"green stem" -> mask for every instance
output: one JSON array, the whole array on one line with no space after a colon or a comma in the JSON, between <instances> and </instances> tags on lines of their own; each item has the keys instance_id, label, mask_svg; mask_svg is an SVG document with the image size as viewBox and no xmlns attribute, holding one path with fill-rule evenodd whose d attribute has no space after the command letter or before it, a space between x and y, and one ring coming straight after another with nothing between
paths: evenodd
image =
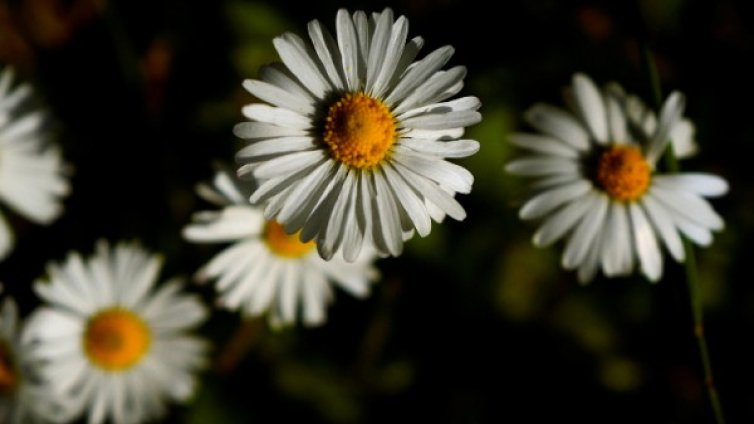
<instances>
[{"instance_id":1,"label":"green stem","mask_svg":"<svg viewBox=\"0 0 754 424\"><path fill-rule=\"evenodd\" d=\"M682 237L685 254L685 271L694 324L694 332L703 368L705 384L715 418L716 424L725 424L725 419L713 375L709 351L704 329L703 316L703 306L700 291L700 284L694 248L687 238ZM649 78L655 103L655 109L659 112L662 102L662 95L659 77L651 51L645 44L642 50L642 61L646 72ZM667 169L670 173L679 173L680 167L671 142L670 142L664 155L665 164Z\"/></svg>"}]
</instances>

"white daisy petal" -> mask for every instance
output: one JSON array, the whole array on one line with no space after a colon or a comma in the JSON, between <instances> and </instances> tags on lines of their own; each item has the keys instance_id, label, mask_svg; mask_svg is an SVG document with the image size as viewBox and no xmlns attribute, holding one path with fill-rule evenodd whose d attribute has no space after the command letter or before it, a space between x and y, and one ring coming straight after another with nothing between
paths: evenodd
<instances>
[{"instance_id":1,"label":"white daisy petal","mask_svg":"<svg viewBox=\"0 0 754 424\"><path fill-rule=\"evenodd\" d=\"M425 105L411 109L401 113L397 114L396 119L404 119L415 116L431 113L445 113L453 111L462 111L466 110L477 111L481 106L481 101L476 97L472 96L468 96L446 102L425 104Z\"/></svg>"},{"instance_id":2,"label":"white daisy petal","mask_svg":"<svg viewBox=\"0 0 754 424\"><path fill-rule=\"evenodd\" d=\"M258 80L248 79L243 82L243 87L250 93L261 100L279 107L289 109L303 115L310 115L315 111L310 100L299 94L290 92L277 86L267 82Z\"/></svg>"},{"instance_id":3,"label":"white daisy petal","mask_svg":"<svg viewBox=\"0 0 754 424\"><path fill-rule=\"evenodd\" d=\"M411 138L403 138L399 141L401 146L407 147L417 153L429 156L433 156L439 158L461 158L471 156L479 151L479 143L475 140L463 140L441 141Z\"/></svg>"},{"instance_id":4,"label":"white daisy petal","mask_svg":"<svg viewBox=\"0 0 754 424\"><path fill-rule=\"evenodd\" d=\"M656 185L650 188L650 193L654 195L659 200L677 213L685 216L692 221L696 223L712 230L721 230L724 226L724 222L720 217L712 208L706 200L692 193L681 191L676 191L670 190L660 186Z\"/></svg>"},{"instance_id":5,"label":"white daisy petal","mask_svg":"<svg viewBox=\"0 0 754 424\"><path fill-rule=\"evenodd\" d=\"M242 112L244 116L251 120L267 123L279 126L304 129L309 129L312 123L308 118L288 109L270 106L262 104L251 104L243 107Z\"/></svg>"},{"instance_id":6,"label":"white daisy petal","mask_svg":"<svg viewBox=\"0 0 754 424\"><path fill-rule=\"evenodd\" d=\"M411 220L413 224L420 236L425 237L430 233L431 225L431 219L422 201L405 182L390 164L386 164L382 169L389 183L389 186L393 188L393 192L398 200L401 206Z\"/></svg>"},{"instance_id":7,"label":"white daisy petal","mask_svg":"<svg viewBox=\"0 0 754 424\"><path fill-rule=\"evenodd\" d=\"M324 160L326 160L326 155L321 151L300 151L277 157L263 163L254 170L254 177L262 179L266 179L275 177L316 166Z\"/></svg>"},{"instance_id":8,"label":"white daisy petal","mask_svg":"<svg viewBox=\"0 0 754 424\"><path fill-rule=\"evenodd\" d=\"M332 36L318 21L314 20L309 23L308 27L309 35L313 43L314 48L324 68L332 86L338 90L343 90L345 86L338 67L336 66L340 61L336 43Z\"/></svg>"},{"instance_id":9,"label":"white daisy petal","mask_svg":"<svg viewBox=\"0 0 754 424\"><path fill-rule=\"evenodd\" d=\"M420 50L424 46L424 41L422 37L418 36L410 40L409 41L404 48L400 59L396 67L395 71L389 84L389 87L394 87L402 77L407 69L413 62Z\"/></svg>"},{"instance_id":10,"label":"white daisy petal","mask_svg":"<svg viewBox=\"0 0 754 424\"><path fill-rule=\"evenodd\" d=\"M358 71L359 87L356 89L363 89L363 86L366 80L367 68L367 57L374 27L370 27L366 14L362 11L358 11L353 14L353 21L357 36L358 42L357 60L359 64Z\"/></svg>"},{"instance_id":11,"label":"white daisy petal","mask_svg":"<svg viewBox=\"0 0 754 424\"><path fill-rule=\"evenodd\" d=\"M405 129L402 133L402 138L411 138L424 139L448 141L462 137L464 134L464 128L460 127L458 128L452 128L440 130L412 129Z\"/></svg>"},{"instance_id":12,"label":"white daisy petal","mask_svg":"<svg viewBox=\"0 0 754 424\"><path fill-rule=\"evenodd\" d=\"M310 137L280 137L261 140L253 143L243 148L236 153L236 159L240 160L256 158L271 155L277 155L313 149L317 147L316 141Z\"/></svg>"},{"instance_id":13,"label":"white daisy petal","mask_svg":"<svg viewBox=\"0 0 754 424\"><path fill-rule=\"evenodd\" d=\"M395 168L408 184L412 186L417 193L421 193L426 199L430 201L454 219L460 221L464 220L466 216L465 210L453 197L435 183L424 177L414 172L413 170L396 163Z\"/></svg>"},{"instance_id":14,"label":"white daisy petal","mask_svg":"<svg viewBox=\"0 0 754 424\"><path fill-rule=\"evenodd\" d=\"M681 238L676 230L673 220L664 206L659 202L655 200L654 196L650 194L646 196L642 199L641 205L646 213L660 237L671 254L679 263L685 261L685 253Z\"/></svg>"},{"instance_id":15,"label":"white daisy petal","mask_svg":"<svg viewBox=\"0 0 754 424\"><path fill-rule=\"evenodd\" d=\"M421 115L403 120L402 125L407 128L434 130L439 130L452 128L469 126L477 123L481 121L481 115L479 112L465 110L467 111L455 111L444 113L437 113Z\"/></svg>"},{"instance_id":16,"label":"white daisy petal","mask_svg":"<svg viewBox=\"0 0 754 424\"><path fill-rule=\"evenodd\" d=\"M582 180L577 180L543 192L525 203L519 211L519 218L527 220L541 218L554 210L560 206L571 201L572 199L580 197L593 189L589 182Z\"/></svg>"},{"instance_id":17,"label":"white daisy petal","mask_svg":"<svg viewBox=\"0 0 754 424\"><path fill-rule=\"evenodd\" d=\"M391 9L386 9L377 20L375 28L372 33L371 42L368 50L366 84L365 89L371 94L378 95L375 91L375 83L381 70L384 65L385 56L392 33L393 15Z\"/></svg>"},{"instance_id":18,"label":"white daisy petal","mask_svg":"<svg viewBox=\"0 0 754 424\"><path fill-rule=\"evenodd\" d=\"M589 147L589 136L585 128L574 117L564 110L550 105L542 104L537 104L529 109L525 115L526 121L533 127L539 131L549 136L554 137L567 143L577 150L587 150Z\"/></svg>"},{"instance_id":19,"label":"white daisy petal","mask_svg":"<svg viewBox=\"0 0 754 424\"><path fill-rule=\"evenodd\" d=\"M579 152L572 146L552 137L534 134L520 133L515 133L508 136L508 140L515 146L529 150L535 153L558 156L575 159L579 156Z\"/></svg>"},{"instance_id":20,"label":"white daisy petal","mask_svg":"<svg viewBox=\"0 0 754 424\"><path fill-rule=\"evenodd\" d=\"M578 226L576 227L567 244L563 256L562 264L565 269L573 269L579 266L584 260L593 244L600 242L601 237L597 236L600 229L603 225L609 202L606 196L602 195L597 195L589 211L586 212Z\"/></svg>"},{"instance_id":21,"label":"white daisy petal","mask_svg":"<svg viewBox=\"0 0 754 424\"><path fill-rule=\"evenodd\" d=\"M547 246L557 241L573 228L576 223L583 218L586 213L596 205L598 195L590 191L582 196L574 198L570 203L547 218L534 235L532 240L535 245L541 247Z\"/></svg>"},{"instance_id":22,"label":"white daisy petal","mask_svg":"<svg viewBox=\"0 0 754 424\"><path fill-rule=\"evenodd\" d=\"M394 148L394 161L411 170L453 191L461 193L469 193L471 189L474 179L473 175L466 169L458 165L443 160L430 158L423 156L416 155L399 145Z\"/></svg>"},{"instance_id":23,"label":"white daisy petal","mask_svg":"<svg viewBox=\"0 0 754 424\"><path fill-rule=\"evenodd\" d=\"M457 66L447 71L438 72L433 75L425 82L420 85L413 93L408 96L397 105L394 112L400 116L404 112L410 110L418 105L429 103L432 99L437 97L439 93L445 92L463 80L467 72L465 66Z\"/></svg>"},{"instance_id":24,"label":"white daisy petal","mask_svg":"<svg viewBox=\"0 0 754 424\"><path fill-rule=\"evenodd\" d=\"M605 101L605 106L607 117L610 141L616 144L620 144L629 142L626 118L625 114L619 98L609 92L606 92L604 97Z\"/></svg>"},{"instance_id":25,"label":"white daisy petal","mask_svg":"<svg viewBox=\"0 0 754 424\"><path fill-rule=\"evenodd\" d=\"M347 174L339 195L335 203L329 220L326 225L325 230L320 233L317 244L321 257L326 260L330 260L339 247L343 239L345 224L351 203L349 198L352 194L358 178L355 171L351 170Z\"/></svg>"},{"instance_id":26,"label":"white daisy petal","mask_svg":"<svg viewBox=\"0 0 754 424\"><path fill-rule=\"evenodd\" d=\"M336 23L338 43L340 51L341 62L347 87L349 91L357 91L360 87L358 53L359 55L359 42L353 22L348 12L344 9L340 9L337 14Z\"/></svg>"},{"instance_id":27,"label":"white daisy petal","mask_svg":"<svg viewBox=\"0 0 754 424\"><path fill-rule=\"evenodd\" d=\"M594 140L601 144L605 144L608 140L607 116L603 97L599 90L591 79L587 76L583 74L576 74L572 80L576 107L579 114L586 124L590 131Z\"/></svg>"},{"instance_id":28,"label":"white daisy petal","mask_svg":"<svg viewBox=\"0 0 754 424\"><path fill-rule=\"evenodd\" d=\"M344 259L348 262L353 262L357 260L361 252L363 246L365 231L359 224L359 219L361 204L359 200L361 188L361 178L357 178L356 182L353 184L352 191L349 195L349 214L346 216L344 226L345 224L343 239L343 253Z\"/></svg>"},{"instance_id":29,"label":"white daisy petal","mask_svg":"<svg viewBox=\"0 0 754 424\"><path fill-rule=\"evenodd\" d=\"M402 241L401 226L399 220L398 212L393 194L389 189L384 176L378 172L373 172L372 177L374 182L375 192L375 201L380 221L375 226L375 232L385 241L385 245L392 256L399 256L402 248Z\"/></svg>"},{"instance_id":30,"label":"white daisy petal","mask_svg":"<svg viewBox=\"0 0 754 424\"><path fill-rule=\"evenodd\" d=\"M692 156L697 153L698 147L694 140L695 129L693 123L687 119L683 119L672 128L669 135L674 149L674 152L678 158L684 158Z\"/></svg>"},{"instance_id":31,"label":"white daisy petal","mask_svg":"<svg viewBox=\"0 0 754 424\"><path fill-rule=\"evenodd\" d=\"M303 179L290 194L289 199L278 214L277 219L282 222L286 222L286 228L289 233L294 232L302 227L304 222L308 217L307 211L310 211L322 198L327 187L327 183L335 172L335 165L333 161L325 161Z\"/></svg>"},{"instance_id":32,"label":"white daisy petal","mask_svg":"<svg viewBox=\"0 0 754 424\"><path fill-rule=\"evenodd\" d=\"M237 205L232 205L227 207L217 215L209 218L206 222L198 222L197 224L188 226L183 230L183 237L193 242L212 243L227 241L233 241L251 235L255 235L263 218L258 212L246 206Z\"/></svg>"},{"instance_id":33,"label":"white daisy petal","mask_svg":"<svg viewBox=\"0 0 754 424\"><path fill-rule=\"evenodd\" d=\"M301 230L301 240L311 240L316 237L321 228L325 226L329 217L329 211L331 211L337 199L338 192L342 187L345 178L348 172L348 168L344 165L339 165L334 176L328 181L327 186L323 192L322 199L312 211L304 226Z\"/></svg>"},{"instance_id":34,"label":"white daisy petal","mask_svg":"<svg viewBox=\"0 0 754 424\"><path fill-rule=\"evenodd\" d=\"M519 159L509 162L504 169L509 173L524 176L547 176L560 174L565 176L577 174L580 170L579 164L575 161L558 157L549 157L543 156L539 157L533 156L532 157Z\"/></svg>"},{"instance_id":35,"label":"white daisy petal","mask_svg":"<svg viewBox=\"0 0 754 424\"><path fill-rule=\"evenodd\" d=\"M670 135L672 130L681 119L685 105L685 98L680 92L673 92L668 98L663 105L660 114L659 123L650 143L647 147L646 157L649 162L653 164L657 161L664 151L667 145L670 141Z\"/></svg>"},{"instance_id":36,"label":"white daisy petal","mask_svg":"<svg viewBox=\"0 0 754 424\"><path fill-rule=\"evenodd\" d=\"M393 25L390 37L379 72L371 89L373 95L381 97L388 88L392 78L401 59L403 51L406 45L406 41L408 33L408 21L404 16L400 16Z\"/></svg>"},{"instance_id":37,"label":"white daisy petal","mask_svg":"<svg viewBox=\"0 0 754 424\"><path fill-rule=\"evenodd\" d=\"M446 64L455 51L451 46L444 46L432 52L423 59L413 64L407 71L403 77L388 95L385 99L385 104L392 105L401 101L407 96L429 77L440 68Z\"/></svg>"},{"instance_id":38,"label":"white daisy petal","mask_svg":"<svg viewBox=\"0 0 754 424\"><path fill-rule=\"evenodd\" d=\"M657 282L661 276L662 270L662 256L659 250L654 231L641 208L636 203L631 203L628 207L633 233L634 243L642 272L652 282Z\"/></svg>"},{"instance_id":39,"label":"white daisy petal","mask_svg":"<svg viewBox=\"0 0 754 424\"><path fill-rule=\"evenodd\" d=\"M611 202L607 216L606 227L606 231L603 238L601 252L600 250L603 273L607 276L611 277L625 275L629 274L633 269L633 252L632 231L629 220L627 206L619 203Z\"/></svg>"},{"instance_id":40,"label":"white daisy petal","mask_svg":"<svg viewBox=\"0 0 754 424\"><path fill-rule=\"evenodd\" d=\"M587 254L585 258L582 262L577 271L577 277L580 284L585 285L591 281L595 276L599 268L600 258L600 253L603 249L606 240L598 235L593 243L589 245Z\"/></svg>"},{"instance_id":41,"label":"white daisy petal","mask_svg":"<svg viewBox=\"0 0 754 424\"><path fill-rule=\"evenodd\" d=\"M273 43L282 61L304 86L315 95L315 97L321 99L331 90L329 84L319 70L315 60L303 40L298 36L292 33L286 33L275 38Z\"/></svg>"},{"instance_id":42,"label":"white daisy petal","mask_svg":"<svg viewBox=\"0 0 754 424\"><path fill-rule=\"evenodd\" d=\"M255 122L246 122L235 125L234 129L234 133L237 137L249 140L266 139L280 137L306 137L308 133L304 130L295 128L275 126L267 123Z\"/></svg>"},{"instance_id":43,"label":"white daisy petal","mask_svg":"<svg viewBox=\"0 0 754 424\"><path fill-rule=\"evenodd\" d=\"M715 197L723 195L727 193L729 187L727 182L723 179L715 175L696 173L683 173L672 175L659 175L654 178L653 183L659 187L675 191L687 191L701 196L710 197Z\"/></svg>"},{"instance_id":44,"label":"white daisy petal","mask_svg":"<svg viewBox=\"0 0 754 424\"><path fill-rule=\"evenodd\" d=\"M283 63L273 63L275 64L265 65L260 68L259 75L260 79L265 82L277 87L291 94L304 98L309 104L315 100L313 95L303 87L300 84L285 66Z\"/></svg>"}]
</instances>

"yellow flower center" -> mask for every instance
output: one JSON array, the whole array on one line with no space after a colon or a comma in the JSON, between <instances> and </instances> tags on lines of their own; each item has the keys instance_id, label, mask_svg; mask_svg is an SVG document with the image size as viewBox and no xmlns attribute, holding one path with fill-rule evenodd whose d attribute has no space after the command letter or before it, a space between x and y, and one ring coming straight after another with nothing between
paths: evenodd
<instances>
[{"instance_id":1,"label":"yellow flower center","mask_svg":"<svg viewBox=\"0 0 754 424\"><path fill-rule=\"evenodd\" d=\"M364 169L373 167L381 162L388 153L396 138L396 128L395 121L388 107L382 102L363 93L348 93L331 105L325 118L324 141L328 146L333 157L340 162L355 168Z\"/></svg>"},{"instance_id":2,"label":"yellow flower center","mask_svg":"<svg viewBox=\"0 0 754 424\"><path fill-rule=\"evenodd\" d=\"M263 238L270 250L276 255L288 258L298 258L310 252L316 246L313 240L305 243L300 241L299 236L300 232L293 234L288 234L282 226L275 221L268 221L264 229Z\"/></svg>"},{"instance_id":3,"label":"yellow flower center","mask_svg":"<svg viewBox=\"0 0 754 424\"><path fill-rule=\"evenodd\" d=\"M0 342L0 397L5 394L13 393L18 383L18 373L9 349L1 340Z\"/></svg>"},{"instance_id":4,"label":"yellow flower center","mask_svg":"<svg viewBox=\"0 0 754 424\"><path fill-rule=\"evenodd\" d=\"M145 322L137 315L125 309L115 307L98 313L89 320L84 337L84 350L93 363L108 371L120 371L130 368L139 362L148 350L151 340L151 332Z\"/></svg>"},{"instance_id":5,"label":"yellow flower center","mask_svg":"<svg viewBox=\"0 0 754 424\"><path fill-rule=\"evenodd\" d=\"M638 147L632 146L615 146L601 154L599 160L596 179L598 183L612 198L622 201L633 201L641 197L649 186L651 178L651 169Z\"/></svg>"}]
</instances>

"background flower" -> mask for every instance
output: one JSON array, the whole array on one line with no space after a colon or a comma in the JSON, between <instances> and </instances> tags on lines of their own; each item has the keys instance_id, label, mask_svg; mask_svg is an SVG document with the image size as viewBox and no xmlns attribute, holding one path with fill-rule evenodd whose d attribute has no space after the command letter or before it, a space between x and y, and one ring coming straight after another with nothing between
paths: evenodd
<instances>
[{"instance_id":1,"label":"background flower","mask_svg":"<svg viewBox=\"0 0 754 424\"><path fill-rule=\"evenodd\" d=\"M328 261L321 259L317 253L313 242L302 243L296 234L288 235L279 223L265 220L260 209L248 203L248 191L237 186L241 183L225 172L219 172L214 176L213 187L202 185L198 191L208 200L217 202L223 209L196 213L192 224L185 226L183 234L187 240L198 243L232 243L198 271L197 276L200 280L217 279L216 286L219 293L218 303L229 309L241 311L245 315L266 314L273 325L291 325L300 318L306 325L321 325L325 320L325 308L333 299L332 286L339 287L358 297L365 297L369 292L371 283L378 274L371 264L375 255L364 250L354 263L349 263L339 258Z\"/></svg>"},{"instance_id":2,"label":"background flower","mask_svg":"<svg viewBox=\"0 0 754 424\"><path fill-rule=\"evenodd\" d=\"M27 84L15 86L13 69L7 68L0 70L0 201L28 219L40 224L49 224L62 213L62 197L69 192L69 185L63 174L63 164L59 147L48 143L49 131L45 129L46 111L39 109L29 110L32 93L31 87ZM8 254L14 243L14 236L5 218L0 213L0 259Z\"/></svg>"},{"instance_id":3,"label":"background flower","mask_svg":"<svg viewBox=\"0 0 754 424\"><path fill-rule=\"evenodd\" d=\"M700 245L707 246L712 242L711 232L722 230L724 223L704 198L724 195L728 189L727 182L718 176L698 173L666 174L657 169L659 159L669 144L679 144L682 149L690 144L688 131L679 135L679 128L692 125L682 117L686 99L680 92L672 92L661 108L659 122L652 123L653 117L643 120L630 109L638 102L627 97L620 85L611 84L600 90L587 75L575 74L570 87L570 111L547 104L537 104L526 111L526 119L539 133L517 133L510 136L511 142L526 151L526 155L507 164L506 169L510 173L533 178L535 194L520 209L519 216L523 219L544 219L532 239L539 248L566 238L562 262L565 269L578 269L578 278L583 283L589 282L600 268L609 277L631 274L635 265L652 281L658 281L662 274L662 255L659 248L661 243L677 261L684 262L685 255L681 234Z\"/></svg>"},{"instance_id":4,"label":"background flower","mask_svg":"<svg viewBox=\"0 0 754 424\"><path fill-rule=\"evenodd\" d=\"M30 356L41 362L39 372L49 383L55 397L62 399L75 417L85 413L89 422L137 423L159 418L165 414L167 402L185 402L194 393L196 385L195 372L205 363L206 343L188 333L206 319L206 310L196 297L181 293L182 283L174 280L155 288L162 260L133 245L119 244L111 249L105 242L100 242L94 256L84 261L78 253L71 253L65 263L48 266L48 278L35 282L35 290L48 305L39 308L31 318L24 336L25 342L35 344Z\"/></svg>"}]
</instances>

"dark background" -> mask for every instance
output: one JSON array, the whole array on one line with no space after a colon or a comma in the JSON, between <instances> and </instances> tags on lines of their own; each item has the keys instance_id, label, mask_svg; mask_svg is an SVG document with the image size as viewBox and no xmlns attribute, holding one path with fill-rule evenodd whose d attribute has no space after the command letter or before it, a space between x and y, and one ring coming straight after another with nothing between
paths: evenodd
<instances>
[{"instance_id":1,"label":"dark background","mask_svg":"<svg viewBox=\"0 0 754 424\"><path fill-rule=\"evenodd\" d=\"M447 43L457 47L451 65L466 64L469 72L463 94L480 96L484 121L467 132L482 143L480 153L461 162L477 177L473 193L459 199L469 212L466 221L435 224L429 238L411 240L403 257L378 261L383 278L364 302L339 292L325 327L271 331L262 320L243 321L238 315L216 311L201 332L214 342L213 365L202 376L203 385L192 403L172 409L168 422L208 423L247 422L374 423L411 421L460 423L573 421L595 423L712 423L695 344L683 269L666 258L664 279L654 286L640 277L596 281L580 288L573 274L559 269L560 248L536 249L528 242L536 225L517 221L516 212L526 194L526 182L506 175L501 168L515 153L506 142L507 132L526 129L520 118L525 109L536 101L560 102L561 91L575 71L588 72L599 84L614 80L650 100L648 80L641 67L639 46L646 41L654 50L664 90L681 89L688 97L687 115L695 122L701 154L681 165L686 169L720 174L730 182L731 193L713 203L728 225L711 247L698 251L711 354L723 405L732 423L754 421L754 350L749 340L754 332L754 296L751 260L754 196L752 124L752 3L747 1L508 1L495 4L500 13L479 0L410 0L383 2L212 1L0 0L0 60L33 84L56 120L57 138L72 169L72 194L65 201L66 213L50 227L38 227L2 208L18 236L17 247L0 265L0 280L28 314L38 303L30 288L49 260L62 260L70 249L91 253L96 239L134 240L166 256L164 276L190 276L222 246L193 246L181 240L180 231L194 211L207 207L193 192L196 183L211 177L213 161L230 162L238 146L231 127L242 119L240 107L252 99L240 86L244 78L255 77L259 66L277 59L270 40L286 30L305 35L306 22L317 18L333 30L337 7L378 11L387 6L410 19L410 34L425 37L424 54ZM212 287L190 286L212 303Z\"/></svg>"}]
</instances>

